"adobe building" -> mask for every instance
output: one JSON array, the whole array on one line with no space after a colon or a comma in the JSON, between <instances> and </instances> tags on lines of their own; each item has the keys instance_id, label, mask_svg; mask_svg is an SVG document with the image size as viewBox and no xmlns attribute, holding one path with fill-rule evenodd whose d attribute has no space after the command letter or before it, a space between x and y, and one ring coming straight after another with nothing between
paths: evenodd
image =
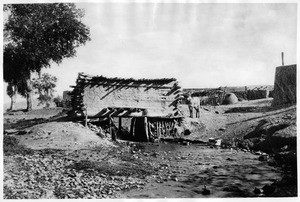
<instances>
[{"instance_id":1,"label":"adobe building","mask_svg":"<svg viewBox=\"0 0 300 202\"><path fill-rule=\"evenodd\" d=\"M72 104L73 114L78 117L85 117L86 121L90 119L107 119L113 128L114 118L119 118L118 131L122 131L122 118L131 118L130 135L134 140L143 141L152 141L160 138L164 136L166 137L175 135L175 121L183 117L179 114L176 104L176 100L181 90L176 79L172 78L156 79L139 79L109 78L102 76L93 76L82 73L79 73L76 83L72 92Z\"/></svg>"},{"instance_id":2,"label":"adobe building","mask_svg":"<svg viewBox=\"0 0 300 202\"><path fill-rule=\"evenodd\" d=\"M276 68L274 85L273 100L272 106L276 106L289 105L296 104L296 94L297 90L296 83L297 79L296 70L296 64L292 65L284 66L280 66Z\"/></svg>"}]
</instances>

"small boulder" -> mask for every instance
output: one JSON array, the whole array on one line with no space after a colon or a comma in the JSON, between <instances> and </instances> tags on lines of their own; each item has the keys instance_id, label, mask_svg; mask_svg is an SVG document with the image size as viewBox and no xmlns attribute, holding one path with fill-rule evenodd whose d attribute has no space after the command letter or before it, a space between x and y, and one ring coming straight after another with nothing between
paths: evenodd
<instances>
[{"instance_id":1,"label":"small boulder","mask_svg":"<svg viewBox=\"0 0 300 202\"><path fill-rule=\"evenodd\" d=\"M14 129L6 129L8 130L4 130L4 134L11 135L9 134L13 134L19 132L18 130Z\"/></svg>"},{"instance_id":2,"label":"small boulder","mask_svg":"<svg viewBox=\"0 0 300 202\"><path fill-rule=\"evenodd\" d=\"M208 189L207 188L204 184L204 187L202 189L202 194L205 195L209 195L210 194L210 190Z\"/></svg>"},{"instance_id":3,"label":"small boulder","mask_svg":"<svg viewBox=\"0 0 300 202\"><path fill-rule=\"evenodd\" d=\"M268 160L268 156L266 155L262 155L257 159L260 161L267 161Z\"/></svg>"},{"instance_id":4,"label":"small boulder","mask_svg":"<svg viewBox=\"0 0 300 202\"><path fill-rule=\"evenodd\" d=\"M256 186L253 192L254 194L258 195L262 193L262 190L257 188Z\"/></svg>"},{"instance_id":5,"label":"small boulder","mask_svg":"<svg viewBox=\"0 0 300 202\"><path fill-rule=\"evenodd\" d=\"M262 188L263 192L265 195L269 195L273 193L274 193L274 192L276 188L274 185L267 185L269 184L266 185Z\"/></svg>"}]
</instances>

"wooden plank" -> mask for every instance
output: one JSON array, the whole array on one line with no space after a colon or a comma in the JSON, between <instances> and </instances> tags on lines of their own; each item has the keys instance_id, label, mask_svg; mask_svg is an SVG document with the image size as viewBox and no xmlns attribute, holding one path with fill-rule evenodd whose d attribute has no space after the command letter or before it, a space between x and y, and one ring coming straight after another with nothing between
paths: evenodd
<instances>
[{"instance_id":1,"label":"wooden plank","mask_svg":"<svg viewBox=\"0 0 300 202\"><path fill-rule=\"evenodd\" d=\"M159 128L158 121L156 121L156 135L158 139L159 137Z\"/></svg>"},{"instance_id":2,"label":"wooden plank","mask_svg":"<svg viewBox=\"0 0 300 202\"><path fill-rule=\"evenodd\" d=\"M112 134L111 123L111 118L112 117L108 116L108 120L109 128L109 132L112 138Z\"/></svg>"},{"instance_id":3,"label":"wooden plank","mask_svg":"<svg viewBox=\"0 0 300 202\"><path fill-rule=\"evenodd\" d=\"M171 133L172 136L176 135L173 133L172 132L174 132L175 122L176 121L172 121L171 123L171 127L170 131L172 131Z\"/></svg>"},{"instance_id":4,"label":"wooden plank","mask_svg":"<svg viewBox=\"0 0 300 202\"><path fill-rule=\"evenodd\" d=\"M130 131L130 135L134 136L133 135L134 121L134 118L131 119Z\"/></svg>"},{"instance_id":5,"label":"wooden plank","mask_svg":"<svg viewBox=\"0 0 300 202\"><path fill-rule=\"evenodd\" d=\"M170 131L169 122L164 123L166 124L166 132L167 136L170 136Z\"/></svg>"},{"instance_id":6,"label":"wooden plank","mask_svg":"<svg viewBox=\"0 0 300 202\"><path fill-rule=\"evenodd\" d=\"M149 140L152 139L153 139L153 134L151 128L151 124L149 120L148 122L148 126L149 136Z\"/></svg>"},{"instance_id":7,"label":"wooden plank","mask_svg":"<svg viewBox=\"0 0 300 202\"><path fill-rule=\"evenodd\" d=\"M116 133L117 133L115 124L114 123L112 118L110 117L111 124L112 128L112 140L115 141L117 140Z\"/></svg>"},{"instance_id":8,"label":"wooden plank","mask_svg":"<svg viewBox=\"0 0 300 202\"><path fill-rule=\"evenodd\" d=\"M161 122L160 121L156 122L158 123L158 139L162 138L161 137L161 132L162 134L161 127Z\"/></svg>"},{"instance_id":9,"label":"wooden plank","mask_svg":"<svg viewBox=\"0 0 300 202\"><path fill-rule=\"evenodd\" d=\"M109 129L112 140L112 141L116 141L116 131L113 129L114 125L113 120L110 115L108 116L109 122Z\"/></svg>"},{"instance_id":10,"label":"wooden plank","mask_svg":"<svg viewBox=\"0 0 300 202\"><path fill-rule=\"evenodd\" d=\"M119 117L119 128L118 126L119 130L120 131L122 127L122 117Z\"/></svg>"},{"instance_id":11,"label":"wooden plank","mask_svg":"<svg viewBox=\"0 0 300 202\"><path fill-rule=\"evenodd\" d=\"M87 106L85 109L85 127L87 127L87 120L88 116L87 113L88 115L87 110Z\"/></svg>"},{"instance_id":12,"label":"wooden plank","mask_svg":"<svg viewBox=\"0 0 300 202\"><path fill-rule=\"evenodd\" d=\"M144 117L144 123L145 131L147 142L149 142L149 138L148 129L148 124L147 117Z\"/></svg>"}]
</instances>

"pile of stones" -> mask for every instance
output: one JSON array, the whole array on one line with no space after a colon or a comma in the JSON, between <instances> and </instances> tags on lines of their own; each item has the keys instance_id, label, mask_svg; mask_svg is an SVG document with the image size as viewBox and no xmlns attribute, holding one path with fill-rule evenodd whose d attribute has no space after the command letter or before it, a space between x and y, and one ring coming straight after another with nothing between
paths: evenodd
<instances>
[{"instance_id":1,"label":"pile of stones","mask_svg":"<svg viewBox=\"0 0 300 202\"><path fill-rule=\"evenodd\" d=\"M76 161L53 155L41 155L43 154L25 155L17 154L10 157L10 161L17 162L17 167L12 166L10 170L5 169L4 176L4 199L29 199L52 198L64 199L67 198L73 199L80 198L114 198L117 192L124 190L133 188L142 189L146 182L137 178L122 176L112 176L98 171L91 168L87 170L75 170L72 166ZM4 162L5 166L8 162Z\"/></svg>"}]
</instances>

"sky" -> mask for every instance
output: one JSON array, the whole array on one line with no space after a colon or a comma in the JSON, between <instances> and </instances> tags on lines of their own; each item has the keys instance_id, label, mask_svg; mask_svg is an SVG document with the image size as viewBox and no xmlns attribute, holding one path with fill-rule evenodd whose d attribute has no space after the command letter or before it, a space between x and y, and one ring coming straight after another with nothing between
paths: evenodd
<instances>
[{"instance_id":1,"label":"sky","mask_svg":"<svg viewBox=\"0 0 300 202\"><path fill-rule=\"evenodd\" d=\"M60 65L52 64L50 69L42 70L58 77L56 93L62 95L63 90L70 90L69 86L74 85L79 71L94 75L102 75L108 77L137 78L166 78L175 77L183 88L197 88L227 86L265 85L274 84L275 68L281 65L281 51L285 54L284 60L285 64L296 64L297 36L297 4L261 3L247 4L209 3L205 4L199 3L76 3L77 7L85 10L85 17L81 20L90 28L91 36L91 41L87 42L85 46L78 48L76 57L65 59ZM5 94L3 102L8 102L9 98Z\"/></svg>"}]
</instances>

